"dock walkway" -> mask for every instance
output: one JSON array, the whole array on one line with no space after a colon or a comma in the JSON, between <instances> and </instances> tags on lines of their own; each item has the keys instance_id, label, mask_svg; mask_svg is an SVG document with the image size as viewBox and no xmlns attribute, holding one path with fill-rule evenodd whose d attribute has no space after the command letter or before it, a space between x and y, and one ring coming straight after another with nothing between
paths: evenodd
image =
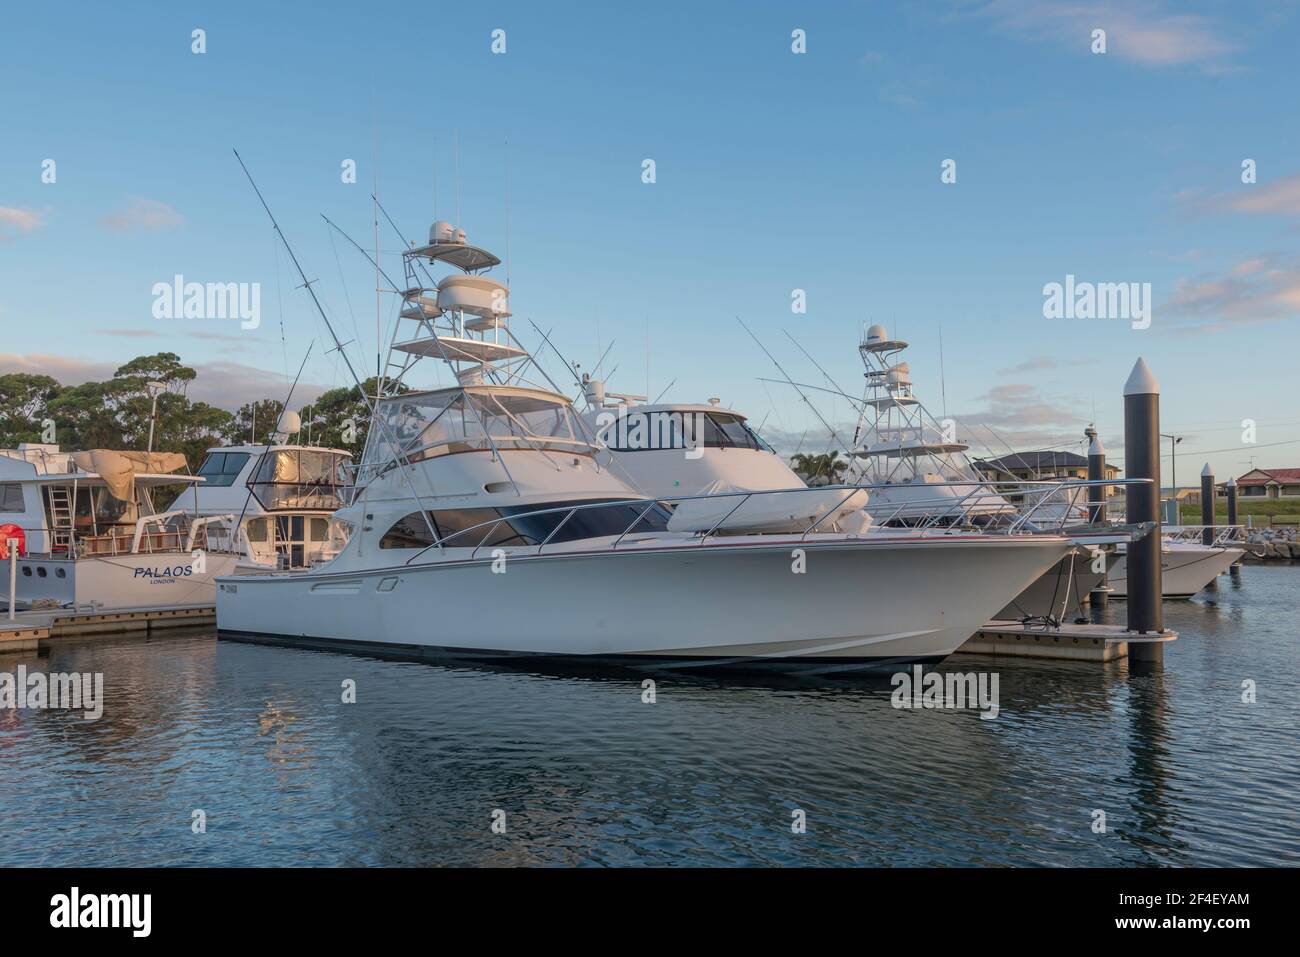
<instances>
[{"instance_id":1,"label":"dock walkway","mask_svg":"<svg viewBox=\"0 0 1300 957\"><path fill-rule=\"evenodd\" d=\"M17 612L13 621L8 620L7 612L0 612L0 653L37 650L44 643L66 637L90 637L143 632L147 633L174 628L215 625L215 605L146 606L114 609L73 609L63 608Z\"/></svg>"}]
</instances>

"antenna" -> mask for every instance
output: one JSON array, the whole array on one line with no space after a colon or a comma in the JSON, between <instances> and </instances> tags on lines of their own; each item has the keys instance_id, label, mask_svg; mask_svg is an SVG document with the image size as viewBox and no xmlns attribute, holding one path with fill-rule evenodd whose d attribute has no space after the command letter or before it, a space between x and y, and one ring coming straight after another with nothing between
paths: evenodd
<instances>
[{"instance_id":1,"label":"antenna","mask_svg":"<svg viewBox=\"0 0 1300 957\"><path fill-rule=\"evenodd\" d=\"M376 338L376 383L382 375L382 353L383 349L382 328L382 304L380 284L381 271L378 264L380 254L379 243L378 210L379 155L378 146L378 125L375 101L374 81L372 75L372 109L374 188L372 193L373 205L372 209L375 252Z\"/></svg>"},{"instance_id":2,"label":"antenna","mask_svg":"<svg viewBox=\"0 0 1300 957\"><path fill-rule=\"evenodd\" d=\"M946 404L946 378L944 368L944 356L942 330L942 324L940 323L938 329L939 351L941 378L941 399L943 414L947 419Z\"/></svg>"},{"instance_id":3,"label":"antenna","mask_svg":"<svg viewBox=\"0 0 1300 957\"><path fill-rule=\"evenodd\" d=\"M510 288L510 169L509 142L508 137L505 142L505 260L506 288Z\"/></svg>"}]
</instances>

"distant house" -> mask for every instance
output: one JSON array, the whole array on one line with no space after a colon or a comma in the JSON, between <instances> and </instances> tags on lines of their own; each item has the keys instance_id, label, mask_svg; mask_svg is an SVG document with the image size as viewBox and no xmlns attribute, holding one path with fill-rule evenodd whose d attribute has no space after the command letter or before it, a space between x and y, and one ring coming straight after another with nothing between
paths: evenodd
<instances>
[{"instance_id":1,"label":"distant house","mask_svg":"<svg viewBox=\"0 0 1300 957\"><path fill-rule=\"evenodd\" d=\"M1260 498L1279 499L1300 498L1300 468L1285 468L1281 469L1253 469L1237 479L1238 493L1244 499L1256 499Z\"/></svg>"},{"instance_id":2,"label":"distant house","mask_svg":"<svg viewBox=\"0 0 1300 957\"><path fill-rule=\"evenodd\" d=\"M1046 450L1015 453L991 460L978 460L973 463L982 475L993 481L1010 481L1014 479L1030 481L1046 481L1087 478L1088 457L1073 452L1061 450ZM1105 467L1105 479L1118 479L1121 470L1108 462ZM1113 495L1113 488L1107 486L1106 497Z\"/></svg>"}]
</instances>

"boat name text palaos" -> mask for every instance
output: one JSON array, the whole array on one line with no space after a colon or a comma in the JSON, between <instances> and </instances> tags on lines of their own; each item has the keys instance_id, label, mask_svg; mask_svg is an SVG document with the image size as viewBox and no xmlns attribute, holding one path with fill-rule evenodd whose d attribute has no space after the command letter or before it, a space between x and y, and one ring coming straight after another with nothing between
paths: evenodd
<instances>
[{"instance_id":1,"label":"boat name text palaos","mask_svg":"<svg viewBox=\"0 0 1300 957\"><path fill-rule=\"evenodd\" d=\"M129 928L136 938L148 937L151 932L151 894L92 894L82 895L78 887L73 886L69 894L56 894L51 899L50 926L56 928Z\"/></svg>"},{"instance_id":2,"label":"boat name text palaos","mask_svg":"<svg viewBox=\"0 0 1300 957\"><path fill-rule=\"evenodd\" d=\"M103 673L46 673L38 671L29 673L25 665L18 665L16 673L0 672L0 709L65 710L83 710L85 719L96 720L103 715Z\"/></svg>"},{"instance_id":3,"label":"boat name text palaos","mask_svg":"<svg viewBox=\"0 0 1300 957\"><path fill-rule=\"evenodd\" d=\"M942 673L935 671L925 672L921 665L914 665L911 672L897 672L890 678L895 690L891 693L891 705L897 709L963 709L972 707L980 709L982 720L997 719L999 712L999 674L986 672L972 673Z\"/></svg>"},{"instance_id":4,"label":"boat name text palaos","mask_svg":"<svg viewBox=\"0 0 1300 957\"><path fill-rule=\"evenodd\" d=\"M1132 329L1147 329L1152 321L1152 295L1150 282L1108 283L1076 282L1074 274L1066 274L1065 283L1052 282L1045 284L1042 291L1044 296L1043 315L1049 319L1112 319L1131 320Z\"/></svg>"}]
</instances>

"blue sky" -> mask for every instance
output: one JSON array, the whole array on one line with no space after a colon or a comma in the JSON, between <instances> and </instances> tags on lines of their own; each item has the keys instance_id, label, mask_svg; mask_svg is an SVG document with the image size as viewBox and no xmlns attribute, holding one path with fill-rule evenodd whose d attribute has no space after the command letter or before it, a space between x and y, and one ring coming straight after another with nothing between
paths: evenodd
<instances>
[{"instance_id":1,"label":"blue sky","mask_svg":"<svg viewBox=\"0 0 1300 957\"><path fill-rule=\"evenodd\" d=\"M723 398L774 434L817 437L817 421L788 387L761 383L776 370L735 320L740 315L798 380L822 381L783 335L788 329L848 392L862 388L856 344L863 322L883 322L905 339L918 393L982 451L988 424L1017 449L1072 441L1092 418L1119 458L1122 384L1140 354L1162 382L1165 430L1183 433L1178 477L1189 482L1207 459L1221 476L1258 466L1300 466L1300 408L1292 397L1300 339L1300 126L1295 108L1299 11L1291 4L999 0L963 3L406 4L84 4L8 7L0 31L0 371L40 370L68 382L103 375L134 355L170 349L201 370L192 394L226 406L283 391L312 339L304 395L348 381L230 150L242 152L360 365L374 365L375 299L371 267L320 221L324 212L367 247L373 243L369 197L378 158L380 198L408 238L422 238L436 214L459 222L473 241L505 254L508 176L510 273L516 332L534 343L530 317L588 369L609 342L616 391L657 393L676 378L669 399ZM233 320L153 319L151 286L179 272L192 281L262 283L262 326L246 332ZM1079 281L1152 283L1153 323L1143 331L1122 320L1043 318L1044 283ZM397 272L397 236L384 224L385 265ZM822 414L851 421L848 403L819 399ZM807 290L807 314L791 313L791 290ZM1241 421L1257 421L1257 445L1241 444ZM358 184L340 182L340 163L356 159ZM1089 52L1093 29L1107 30L1107 53ZM506 54L491 53L491 30L506 30ZM191 53L193 29L206 30L207 53ZM1257 183L1241 183L1242 160L1256 161ZM807 53L791 52L793 29L806 30ZM940 182L943 160L956 160L956 183ZM57 182L41 182L43 160L56 160ZM641 182L645 158L656 161L656 183Z\"/></svg>"}]
</instances>

